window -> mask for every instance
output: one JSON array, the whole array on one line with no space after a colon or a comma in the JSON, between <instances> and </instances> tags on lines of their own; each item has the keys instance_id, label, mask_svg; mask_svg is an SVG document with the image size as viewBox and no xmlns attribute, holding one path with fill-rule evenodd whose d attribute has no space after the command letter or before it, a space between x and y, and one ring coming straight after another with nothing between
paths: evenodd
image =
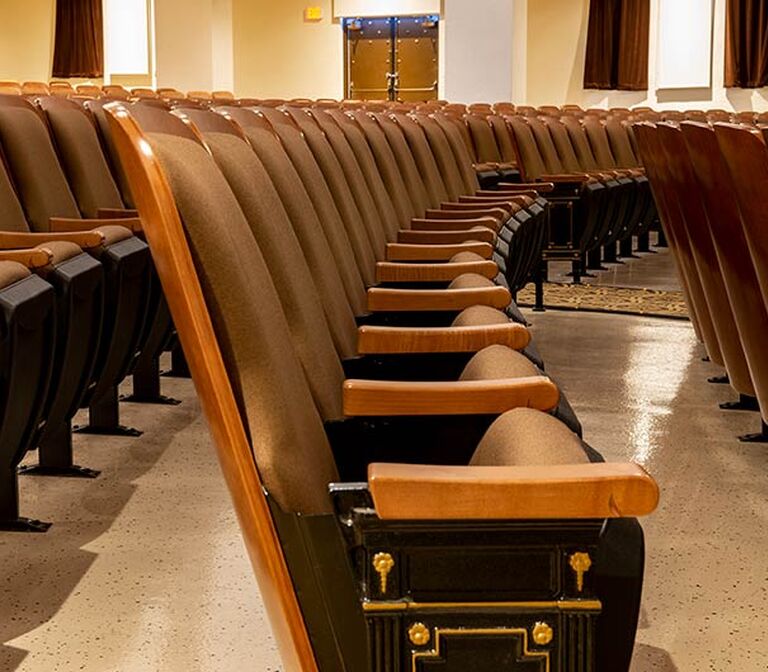
<instances>
[{"instance_id":1,"label":"window","mask_svg":"<svg viewBox=\"0 0 768 672\"><path fill-rule=\"evenodd\" d=\"M657 73L657 89L704 88L711 86L712 29L713 15L713 0L659 0L659 37Z\"/></svg>"},{"instance_id":2,"label":"window","mask_svg":"<svg viewBox=\"0 0 768 672\"><path fill-rule=\"evenodd\" d=\"M152 70L151 49L151 0L104 0L105 46L105 78L114 75L150 75Z\"/></svg>"}]
</instances>

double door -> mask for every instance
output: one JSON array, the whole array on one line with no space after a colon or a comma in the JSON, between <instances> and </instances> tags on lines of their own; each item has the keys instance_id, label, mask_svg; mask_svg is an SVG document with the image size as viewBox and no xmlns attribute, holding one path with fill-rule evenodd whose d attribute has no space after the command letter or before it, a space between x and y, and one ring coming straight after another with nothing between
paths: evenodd
<instances>
[{"instance_id":1,"label":"double door","mask_svg":"<svg viewBox=\"0 0 768 672\"><path fill-rule=\"evenodd\" d=\"M438 84L438 18L430 16L344 19L345 41L345 96L350 99L416 101L433 100L437 98Z\"/></svg>"}]
</instances>

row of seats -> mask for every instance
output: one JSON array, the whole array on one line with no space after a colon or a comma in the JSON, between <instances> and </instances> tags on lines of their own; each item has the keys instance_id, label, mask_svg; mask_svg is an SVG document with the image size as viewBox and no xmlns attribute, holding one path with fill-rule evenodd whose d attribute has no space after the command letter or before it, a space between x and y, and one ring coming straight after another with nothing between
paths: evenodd
<instances>
[{"instance_id":1,"label":"row of seats","mask_svg":"<svg viewBox=\"0 0 768 672\"><path fill-rule=\"evenodd\" d=\"M725 368L726 378L712 381L730 383L740 400L720 405L725 408L760 410L762 420L760 432L740 437L744 441L768 442L768 351L765 346L765 326L768 322L768 273L766 267L766 231L763 190L768 176L768 153L761 130L730 124L712 125L686 121L681 124L644 122L634 126L638 142L659 207L662 221L679 268L691 319L711 361Z\"/></svg>"},{"instance_id":2,"label":"row of seats","mask_svg":"<svg viewBox=\"0 0 768 672\"><path fill-rule=\"evenodd\" d=\"M402 631L381 635L382 615L406 600L458 601L463 625L489 623L488 611L471 604L499 602L490 621L499 624L517 619L545 657L555 629L559 657L588 669L628 670L638 613L643 561L642 533L634 517L652 511L659 493L651 478L635 465L609 465L582 439L579 421L557 384L543 373L543 362L511 297L538 265L555 182L505 182L517 177L494 165L495 177L482 188L462 128L450 114L324 102L256 105L244 100L210 108L166 100L113 101L48 98L38 104L91 115L116 174L137 208L239 512L276 631L285 632L286 615L297 609L302 623L281 640L283 657L293 661L306 642L320 669L392 669L392 656L409 656L419 640ZM416 547L428 563L443 566L430 589L416 570ZM496 591L481 576L507 575L512 557L521 570ZM556 615L569 607L577 617L571 620ZM432 622L451 618L432 608ZM450 558L462 563L461 584Z\"/></svg>"},{"instance_id":3,"label":"row of seats","mask_svg":"<svg viewBox=\"0 0 768 672\"><path fill-rule=\"evenodd\" d=\"M20 517L17 487L17 467L28 451L37 449L38 463L24 467L21 473L51 476L94 477L97 473L74 463L72 421L79 408L89 409L89 423L78 432L138 436L140 431L120 425L118 387L127 376L133 373L134 393L131 400L153 403L175 403L160 394L159 357L172 340L172 324L136 211L131 209L130 193L118 190L90 113L74 102L54 97L39 98L36 103L19 96L0 96L0 258L21 261L34 275L34 281L48 286L55 300L51 317L38 323L47 328L46 352L33 361L28 356L11 354L2 360L12 372L18 366L25 376L22 384L8 376L4 380L5 413L0 431L0 462L2 466L0 525L6 529L46 529L46 525ZM24 385L29 394L16 394L16 385ZM28 396L36 388L35 404ZM28 345L10 342L8 348Z\"/></svg>"}]
</instances>

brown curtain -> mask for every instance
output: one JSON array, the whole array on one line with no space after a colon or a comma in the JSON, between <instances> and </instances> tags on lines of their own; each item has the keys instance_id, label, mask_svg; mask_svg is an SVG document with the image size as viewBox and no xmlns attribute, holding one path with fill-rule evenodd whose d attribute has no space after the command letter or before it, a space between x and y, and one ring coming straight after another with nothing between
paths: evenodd
<instances>
[{"instance_id":1,"label":"brown curtain","mask_svg":"<svg viewBox=\"0 0 768 672\"><path fill-rule=\"evenodd\" d=\"M103 33L102 0L57 0L54 56L53 65L53 76L62 78L77 77L95 78L103 76Z\"/></svg>"},{"instance_id":2,"label":"brown curtain","mask_svg":"<svg viewBox=\"0 0 768 672\"><path fill-rule=\"evenodd\" d=\"M725 87L754 88L768 86L768 0L728 0L726 12L726 34Z\"/></svg>"},{"instance_id":3,"label":"brown curtain","mask_svg":"<svg viewBox=\"0 0 768 672\"><path fill-rule=\"evenodd\" d=\"M648 86L648 66L650 7L650 0L590 0L587 44L584 77L584 88L597 89L647 90Z\"/></svg>"}]
</instances>

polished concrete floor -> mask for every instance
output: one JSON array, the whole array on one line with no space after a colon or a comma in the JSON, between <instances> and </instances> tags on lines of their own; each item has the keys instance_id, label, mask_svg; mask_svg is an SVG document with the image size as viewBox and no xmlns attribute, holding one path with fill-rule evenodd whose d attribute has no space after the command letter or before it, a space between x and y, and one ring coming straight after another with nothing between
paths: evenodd
<instances>
[{"instance_id":1,"label":"polished concrete floor","mask_svg":"<svg viewBox=\"0 0 768 672\"><path fill-rule=\"evenodd\" d=\"M140 439L76 436L77 459L83 464L103 471L96 481L26 478L21 481L23 513L55 522L47 535L0 534L0 671L38 672L82 670L89 672L275 672L281 669L225 489L190 381L167 379L164 390L184 401L178 408L123 405L124 421L146 431ZM551 371L566 390L585 427L585 437L610 460L635 460L648 467L662 486L661 508L644 522L648 548L647 576L633 672L764 672L768 667L768 616L768 445L738 443L736 435L757 429L757 413L719 411L717 404L734 396L727 387L704 382L718 370L701 359L702 352L687 322L637 317L550 311L531 315L535 337Z\"/></svg>"}]
</instances>

